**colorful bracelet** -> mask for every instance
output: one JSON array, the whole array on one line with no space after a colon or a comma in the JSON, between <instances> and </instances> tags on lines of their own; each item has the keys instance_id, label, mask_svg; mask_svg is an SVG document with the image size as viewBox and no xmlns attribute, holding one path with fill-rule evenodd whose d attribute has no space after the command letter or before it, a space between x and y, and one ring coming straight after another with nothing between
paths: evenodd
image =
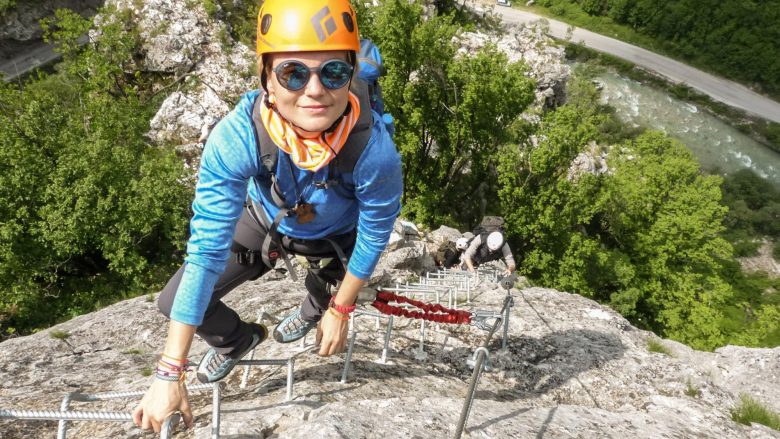
<instances>
[{"instance_id":1,"label":"colorful bracelet","mask_svg":"<svg viewBox=\"0 0 780 439\"><path fill-rule=\"evenodd\" d=\"M186 378L186 371L173 371L162 369L158 366L155 372L155 378L166 381L184 381Z\"/></svg>"},{"instance_id":2,"label":"colorful bracelet","mask_svg":"<svg viewBox=\"0 0 780 439\"><path fill-rule=\"evenodd\" d=\"M167 362L166 361L162 359L158 361L158 368L162 367L163 368L173 371L179 371L179 372L188 370L189 364L190 363L185 363L181 365L178 365Z\"/></svg>"},{"instance_id":3,"label":"colorful bracelet","mask_svg":"<svg viewBox=\"0 0 780 439\"><path fill-rule=\"evenodd\" d=\"M330 309L334 309L342 314L349 314L356 310L356 304L348 305L339 305L335 303L335 296L332 296L329 305Z\"/></svg>"},{"instance_id":4,"label":"colorful bracelet","mask_svg":"<svg viewBox=\"0 0 780 439\"><path fill-rule=\"evenodd\" d=\"M187 359L182 359L176 358L166 354L164 352L162 353L161 354L161 358L163 357L176 362L183 365L187 364Z\"/></svg>"},{"instance_id":5,"label":"colorful bracelet","mask_svg":"<svg viewBox=\"0 0 780 439\"><path fill-rule=\"evenodd\" d=\"M349 315L346 315L338 311L331 307L327 309L331 314L341 321L347 321L350 319Z\"/></svg>"},{"instance_id":6,"label":"colorful bracelet","mask_svg":"<svg viewBox=\"0 0 780 439\"><path fill-rule=\"evenodd\" d=\"M164 381L172 382L176 382L180 381L180 378L178 377L170 377L162 376L158 374L156 374L155 377L156 379Z\"/></svg>"}]
</instances>

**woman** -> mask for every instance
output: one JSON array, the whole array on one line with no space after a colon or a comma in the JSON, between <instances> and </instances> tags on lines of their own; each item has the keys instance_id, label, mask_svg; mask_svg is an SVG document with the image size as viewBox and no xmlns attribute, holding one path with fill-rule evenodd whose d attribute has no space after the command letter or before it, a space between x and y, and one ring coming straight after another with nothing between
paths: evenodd
<instances>
[{"instance_id":1,"label":"woman","mask_svg":"<svg viewBox=\"0 0 780 439\"><path fill-rule=\"evenodd\" d=\"M299 339L317 325L321 356L343 352L347 337L348 315L365 280L369 278L386 244L399 211L402 186L400 158L378 114L373 113L353 76L359 44L356 16L348 0L317 0L305 1L265 0L258 17L257 50L262 91L249 92L213 130L204 149L194 203L185 263L169 282L158 299L161 311L170 317L168 335L153 383L132 416L138 426L158 432L165 416L180 410L188 427L193 423L183 379L189 348L196 331L211 347L199 363L198 378L205 383L223 379L238 361L268 336L268 330L260 324L242 322L236 313L219 300L233 288L268 271L278 257L287 258L289 253L305 256L311 265L305 281L308 294L302 305L276 327L273 338L283 343ZM334 297L330 295L330 285L339 285Z\"/></svg>"}]
</instances>

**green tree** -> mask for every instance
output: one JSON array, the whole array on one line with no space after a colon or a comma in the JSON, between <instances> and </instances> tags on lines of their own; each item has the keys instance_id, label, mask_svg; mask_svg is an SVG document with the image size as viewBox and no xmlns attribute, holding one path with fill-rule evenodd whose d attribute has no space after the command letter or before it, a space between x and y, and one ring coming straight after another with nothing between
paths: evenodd
<instances>
[{"instance_id":1,"label":"green tree","mask_svg":"<svg viewBox=\"0 0 780 439\"><path fill-rule=\"evenodd\" d=\"M720 203L719 177L701 175L697 163L682 145L657 133L648 133L617 150L614 159L610 161L616 172L606 180L605 188L610 197L605 205L604 228L637 269L637 277L633 284L643 293L615 291L609 300L625 313L632 306L636 317L647 322L648 326L669 336L699 347L711 348L720 345L725 339L718 326L722 317L720 310L731 297L732 289L721 276L725 261L732 257L731 246L720 237L725 209Z\"/></svg>"},{"instance_id":2,"label":"green tree","mask_svg":"<svg viewBox=\"0 0 780 439\"><path fill-rule=\"evenodd\" d=\"M518 246L523 256L521 270L545 285L580 294L608 303L640 326L701 348L713 348L726 340L721 328L721 308L731 299L731 288L721 275L723 263L731 257L731 247L720 236L725 208L720 205L719 178L702 176L690 153L681 145L657 133L647 133L611 148L608 161L610 173L597 176L589 173L572 174L568 168L579 153L599 154L599 149L591 142L601 137L606 118L584 104L586 98L582 103L574 102L546 115L534 137L520 146L503 148L499 170L501 204L510 229L522 241Z\"/></svg>"},{"instance_id":3,"label":"green tree","mask_svg":"<svg viewBox=\"0 0 780 439\"><path fill-rule=\"evenodd\" d=\"M404 214L420 222L431 224L472 224L478 215L479 202L456 211L451 208L463 195L483 182L494 186L493 168L499 145L509 139L509 126L533 100L534 82L525 76L525 67L520 63L509 63L504 55L491 46L470 54L460 54L453 40L462 28L452 14L424 19L420 3L397 0L388 0L371 15L372 30L364 29L364 34L371 37L381 48L388 72L381 82L387 108L396 120L395 141L404 161ZM495 192L491 187L486 193Z\"/></svg>"},{"instance_id":4,"label":"green tree","mask_svg":"<svg viewBox=\"0 0 780 439\"><path fill-rule=\"evenodd\" d=\"M97 39L83 48L74 41L89 27L89 22L71 12L57 11L57 19L44 25L52 38L56 38L65 58L56 75L41 77L20 87L6 83L0 89L0 332L24 332L56 322L60 318L75 315L128 296L143 293L166 278L178 260L186 226L190 190L182 183L187 176L182 163L169 148L155 148L143 137L159 102L147 91L148 78L126 71L138 48L135 36L129 31L129 13L110 14Z\"/></svg>"}]
</instances>

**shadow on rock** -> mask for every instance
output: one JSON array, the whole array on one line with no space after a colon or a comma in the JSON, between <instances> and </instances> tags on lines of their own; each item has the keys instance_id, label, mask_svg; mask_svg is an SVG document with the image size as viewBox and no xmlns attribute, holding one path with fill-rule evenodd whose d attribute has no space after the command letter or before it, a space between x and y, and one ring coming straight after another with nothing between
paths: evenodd
<instances>
[{"instance_id":1,"label":"shadow on rock","mask_svg":"<svg viewBox=\"0 0 780 439\"><path fill-rule=\"evenodd\" d=\"M500 390L483 390L486 386L480 386L477 398L482 399L491 399L499 401L515 400L534 394L543 394L562 385L562 384L586 371L599 368L606 363L621 357L626 349L618 336L610 333L584 329L574 329L550 333L540 338L521 336L509 336L506 351L501 351L501 339L494 339L488 347L491 353L489 363L490 370L486 376L499 371L503 372L503 381L510 385ZM472 350L461 348L451 351L447 357L456 361L466 355L471 355ZM466 373L471 371L462 367Z\"/></svg>"}]
</instances>

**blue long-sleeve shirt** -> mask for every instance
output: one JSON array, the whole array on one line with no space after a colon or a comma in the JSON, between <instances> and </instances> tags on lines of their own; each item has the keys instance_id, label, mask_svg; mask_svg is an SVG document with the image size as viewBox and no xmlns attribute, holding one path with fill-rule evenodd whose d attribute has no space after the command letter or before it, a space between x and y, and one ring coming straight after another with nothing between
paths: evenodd
<instances>
[{"instance_id":1,"label":"blue long-sleeve shirt","mask_svg":"<svg viewBox=\"0 0 780 439\"><path fill-rule=\"evenodd\" d=\"M256 184L254 177L262 173L251 118L253 102L260 92L256 90L244 95L236 107L216 125L209 137L203 152L190 225L191 236L188 242L185 269L172 307L171 318L185 324L200 325L217 280L224 270L229 257L232 239L247 193L261 206L268 218L274 219L279 209L270 198L268 190ZM373 114L373 126L369 140L351 175L342 173L342 179L352 181L355 187L354 198L332 189L316 189L310 182L327 180L329 165L315 173L297 168L280 149L277 164L277 183L289 205L293 205L300 198L313 205L316 214L313 220L305 224L298 224L295 217L284 217L278 227L280 233L299 239L318 239L351 231L357 227L357 240L347 268L350 273L362 280L370 277L388 241L394 222L400 211L402 180L400 157L378 114Z\"/></svg>"}]
</instances>

